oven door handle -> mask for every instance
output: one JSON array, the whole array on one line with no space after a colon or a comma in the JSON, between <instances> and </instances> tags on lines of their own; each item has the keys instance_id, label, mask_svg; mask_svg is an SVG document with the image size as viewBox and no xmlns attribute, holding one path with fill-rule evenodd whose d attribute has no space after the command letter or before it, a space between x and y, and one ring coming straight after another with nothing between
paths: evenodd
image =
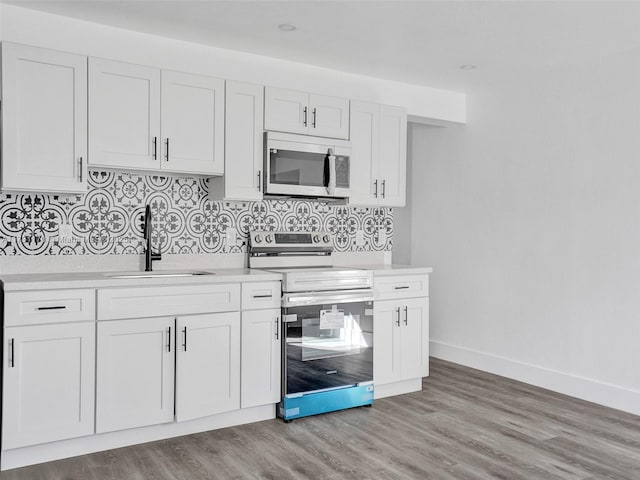
<instances>
[{"instance_id":1,"label":"oven door handle","mask_svg":"<svg viewBox=\"0 0 640 480\"><path fill-rule=\"evenodd\" d=\"M283 307L291 307L309 305L319 305L344 303L365 302L374 301L373 290L369 289L362 289L358 290L333 291L329 292L316 292L298 293L284 294L282 304Z\"/></svg>"}]
</instances>

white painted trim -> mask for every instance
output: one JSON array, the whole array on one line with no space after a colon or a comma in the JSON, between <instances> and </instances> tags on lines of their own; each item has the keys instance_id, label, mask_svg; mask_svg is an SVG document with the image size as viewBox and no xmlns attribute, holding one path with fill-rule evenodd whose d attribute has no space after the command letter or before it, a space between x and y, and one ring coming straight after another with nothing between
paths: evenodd
<instances>
[{"instance_id":1,"label":"white painted trim","mask_svg":"<svg viewBox=\"0 0 640 480\"><path fill-rule=\"evenodd\" d=\"M117 448L169 438L271 419L275 418L275 404L261 406L243 409L190 421L178 423L170 423L140 428L107 433L11 450L2 451L1 466L2 471L15 468Z\"/></svg>"},{"instance_id":2,"label":"white painted trim","mask_svg":"<svg viewBox=\"0 0 640 480\"><path fill-rule=\"evenodd\" d=\"M420 378L407 380L380 385L374 384L374 399L379 399L387 397L420 391L422 390L422 378Z\"/></svg>"},{"instance_id":3,"label":"white painted trim","mask_svg":"<svg viewBox=\"0 0 640 480\"><path fill-rule=\"evenodd\" d=\"M640 415L640 391L635 390L535 365L508 358L434 340L430 340L430 354L434 357L483 371L502 376L577 398L634 414Z\"/></svg>"}]
</instances>

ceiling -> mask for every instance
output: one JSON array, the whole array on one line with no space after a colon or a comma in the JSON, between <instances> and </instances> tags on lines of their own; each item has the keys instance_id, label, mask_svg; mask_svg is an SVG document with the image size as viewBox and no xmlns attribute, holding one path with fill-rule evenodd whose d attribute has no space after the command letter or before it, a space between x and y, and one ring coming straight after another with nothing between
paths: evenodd
<instances>
[{"instance_id":1,"label":"ceiling","mask_svg":"<svg viewBox=\"0 0 640 480\"><path fill-rule=\"evenodd\" d=\"M419 1L204 1L178 0L166 1L146 0L130 1L80 0L0 0L7 3L95 22L183 40L318 65L350 72L465 92L476 83L506 72L553 68L572 63L582 63L640 48L640 2L587 2L573 1L553 2L519 1L503 2ZM293 24L298 28L292 32L282 32L277 26L284 23ZM460 70L460 65L477 64L476 70Z\"/></svg>"}]
</instances>

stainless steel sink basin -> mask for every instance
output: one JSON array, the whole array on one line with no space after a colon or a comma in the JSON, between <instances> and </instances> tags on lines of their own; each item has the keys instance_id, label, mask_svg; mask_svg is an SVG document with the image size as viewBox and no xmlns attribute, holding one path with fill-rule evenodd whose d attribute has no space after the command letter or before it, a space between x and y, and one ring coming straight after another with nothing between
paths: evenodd
<instances>
[{"instance_id":1,"label":"stainless steel sink basin","mask_svg":"<svg viewBox=\"0 0 640 480\"><path fill-rule=\"evenodd\" d=\"M159 278L182 277L204 276L215 275L215 272L199 271L193 272L144 272L122 273L106 273L103 275L110 278L123 279L148 278Z\"/></svg>"}]
</instances>

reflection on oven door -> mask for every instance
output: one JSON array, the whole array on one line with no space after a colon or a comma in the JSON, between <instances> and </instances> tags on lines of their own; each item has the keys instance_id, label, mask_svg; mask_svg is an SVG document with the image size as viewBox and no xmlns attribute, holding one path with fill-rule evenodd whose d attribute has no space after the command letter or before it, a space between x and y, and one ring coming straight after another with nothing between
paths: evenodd
<instances>
[{"instance_id":1,"label":"reflection on oven door","mask_svg":"<svg viewBox=\"0 0 640 480\"><path fill-rule=\"evenodd\" d=\"M295 310L297 321L286 325L286 394L307 392L356 384L372 380L373 368L372 348L373 344L372 317L365 314L365 307L371 308L371 302L357 302L335 306L309 306L286 309L289 314Z\"/></svg>"}]
</instances>

